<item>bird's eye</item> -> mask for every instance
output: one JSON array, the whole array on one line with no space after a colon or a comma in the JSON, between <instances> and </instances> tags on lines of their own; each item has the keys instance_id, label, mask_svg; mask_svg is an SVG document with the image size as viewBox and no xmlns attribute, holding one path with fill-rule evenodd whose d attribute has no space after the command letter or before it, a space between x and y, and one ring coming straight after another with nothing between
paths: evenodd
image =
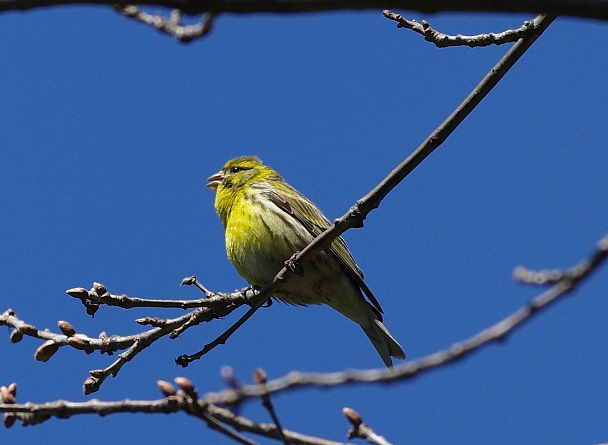
<instances>
[{"instance_id":1,"label":"bird's eye","mask_svg":"<svg viewBox=\"0 0 608 445\"><path fill-rule=\"evenodd\" d=\"M235 167L231 167L230 172L233 173L237 173L242 170L242 168L237 166L233 166Z\"/></svg>"}]
</instances>

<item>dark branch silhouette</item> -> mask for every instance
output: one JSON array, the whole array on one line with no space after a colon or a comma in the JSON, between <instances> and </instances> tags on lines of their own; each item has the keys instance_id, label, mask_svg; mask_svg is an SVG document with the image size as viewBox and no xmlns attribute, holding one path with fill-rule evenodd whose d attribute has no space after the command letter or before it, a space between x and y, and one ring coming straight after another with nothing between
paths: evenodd
<instances>
[{"instance_id":1,"label":"dark branch silhouette","mask_svg":"<svg viewBox=\"0 0 608 445\"><path fill-rule=\"evenodd\" d=\"M601 19L608 20L608 2L595 0L496 0L492 1L478 0L391 0L380 3L372 0L180 0L148 0L140 4L166 7L180 10L188 14L218 13L225 12L241 13L264 12L300 13L317 11L402 9L419 11L426 14L438 12L461 11L528 13L536 14L540 13ZM0 11L23 10L59 5L90 4L100 4L115 5L116 1L98 0L0 0Z\"/></svg>"}]
</instances>

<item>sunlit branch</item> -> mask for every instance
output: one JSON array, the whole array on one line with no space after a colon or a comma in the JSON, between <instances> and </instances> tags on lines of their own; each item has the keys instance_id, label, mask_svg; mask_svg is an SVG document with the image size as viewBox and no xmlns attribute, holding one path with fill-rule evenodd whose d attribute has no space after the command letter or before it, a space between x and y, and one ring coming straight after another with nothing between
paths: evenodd
<instances>
[{"instance_id":1,"label":"sunlit branch","mask_svg":"<svg viewBox=\"0 0 608 445\"><path fill-rule=\"evenodd\" d=\"M83 385L85 394L96 392L107 377L116 375L124 365L157 340L166 336L173 339L189 328L205 322L224 317L242 305L255 301L255 293L248 288L231 294L221 294L201 301L209 304L209 307L199 307L177 318L165 319L147 317L135 320L141 325L149 325L154 327L143 332L126 336L101 334L95 338L80 333L69 323L63 320L58 322L61 333L38 329L33 325L22 320L10 308L0 315L0 324L14 329L11 333L11 342L17 343L25 336L37 338L44 341L34 354L36 360L46 362L62 347L71 347L89 354L97 351L111 355L118 351L122 351L114 362L104 369L92 370ZM70 295L81 300L89 312L90 308L96 308L100 304L113 304L125 307L136 307L140 301L144 307L154 304L154 300L131 299L126 296L115 296L109 293L102 284L95 283L90 292L83 288L68 289Z\"/></svg>"},{"instance_id":2,"label":"sunlit branch","mask_svg":"<svg viewBox=\"0 0 608 445\"><path fill-rule=\"evenodd\" d=\"M344 415L351 424L352 425L347 435L348 439L361 438L374 445L392 445L387 439L377 433L365 423L364 423L359 414L353 409L347 407L343 409Z\"/></svg>"},{"instance_id":3,"label":"sunlit branch","mask_svg":"<svg viewBox=\"0 0 608 445\"><path fill-rule=\"evenodd\" d=\"M151 26L162 32L170 35L182 42L187 43L199 38L203 37L211 31L213 20L216 14L208 13L204 14L200 22L193 25L183 25L181 22L181 11L178 9L174 9L169 17L167 18L159 14L149 14L137 6L128 4L130 5L113 5L119 13Z\"/></svg>"},{"instance_id":4,"label":"sunlit branch","mask_svg":"<svg viewBox=\"0 0 608 445\"><path fill-rule=\"evenodd\" d=\"M456 35L449 35L438 31L431 27L426 20L419 21L407 19L401 15L385 9L383 13L386 18L397 22L397 27L413 30L415 32L424 36L425 40L430 42L441 48L458 46L479 47L493 45L500 45L508 43L512 43L530 34L535 32L535 26L538 26L538 22L532 21L525 21L521 27L497 33L487 33L469 36L460 34Z\"/></svg>"},{"instance_id":5,"label":"sunlit branch","mask_svg":"<svg viewBox=\"0 0 608 445\"><path fill-rule=\"evenodd\" d=\"M166 398L154 400L139 400L103 401L95 399L84 402L74 402L62 400L40 404L31 403L19 404L15 403L16 385L12 384L8 387L1 387L2 403L0 403L0 412L4 413L4 427L11 427L17 420L25 426L42 423L54 417L64 419L77 415L94 414L105 416L109 414L130 413L164 414L182 412L186 413L205 422L211 428L242 444L252 445L256 443L238 432L245 432L295 445L346 445L341 443L278 428L275 424L259 423L198 398L197 390L187 378L179 377L174 380L180 389L176 389L170 382L161 381L157 384Z\"/></svg>"}]
</instances>

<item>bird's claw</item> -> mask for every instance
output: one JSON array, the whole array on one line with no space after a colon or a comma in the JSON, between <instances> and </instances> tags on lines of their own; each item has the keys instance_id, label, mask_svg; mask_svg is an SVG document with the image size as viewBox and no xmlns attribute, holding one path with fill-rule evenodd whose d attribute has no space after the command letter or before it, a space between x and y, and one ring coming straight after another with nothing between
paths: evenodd
<instances>
[{"instance_id":1,"label":"bird's claw","mask_svg":"<svg viewBox=\"0 0 608 445\"><path fill-rule=\"evenodd\" d=\"M298 273L299 264L298 263L297 258L297 254L300 252L295 252L289 259L284 262L285 267L289 270L294 273Z\"/></svg>"}]
</instances>

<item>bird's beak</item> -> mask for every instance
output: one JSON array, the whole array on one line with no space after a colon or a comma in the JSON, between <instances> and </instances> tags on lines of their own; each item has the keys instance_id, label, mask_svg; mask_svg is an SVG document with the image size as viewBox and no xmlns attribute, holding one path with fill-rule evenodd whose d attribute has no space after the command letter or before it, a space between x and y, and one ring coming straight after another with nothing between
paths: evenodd
<instances>
[{"instance_id":1,"label":"bird's beak","mask_svg":"<svg viewBox=\"0 0 608 445\"><path fill-rule=\"evenodd\" d=\"M217 188L220 184L223 178L223 176L222 171L220 171L206 179L208 182L205 187L212 189L213 190L217 190Z\"/></svg>"}]
</instances>

